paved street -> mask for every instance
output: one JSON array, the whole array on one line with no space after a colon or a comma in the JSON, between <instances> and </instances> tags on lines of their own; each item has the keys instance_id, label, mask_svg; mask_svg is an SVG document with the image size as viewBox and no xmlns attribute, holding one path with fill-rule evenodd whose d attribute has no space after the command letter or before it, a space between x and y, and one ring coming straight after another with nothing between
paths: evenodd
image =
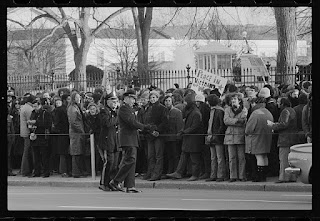
<instances>
[{"instance_id":1,"label":"paved street","mask_svg":"<svg viewBox=\"0 0 320 221\"><path fill-rule=\"evenodd\" d=\"M198 190L160 189L140 189L144 192L137 194L131 194L119 192L103 192L97 188L86 188L56 187L40 186L34 187L8 186L8 209L11 210L312 210L312 193L288 192L282 192L244 191Z\"/></svg>"}]
</instances>

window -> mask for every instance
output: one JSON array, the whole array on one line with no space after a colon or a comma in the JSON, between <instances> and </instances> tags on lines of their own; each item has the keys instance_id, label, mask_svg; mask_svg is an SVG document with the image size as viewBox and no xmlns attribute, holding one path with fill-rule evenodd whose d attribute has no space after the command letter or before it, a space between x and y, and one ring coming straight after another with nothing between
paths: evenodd
<instances>
[{"instance_id":1,"label":"window","mask_svg":"<svg viewBox=\"0 0 320 221\"><path fill-rule=\"evenodd\" d=\"M50 70L54 70L55 68L55 57L53 53L50 53L49 56L49 64Z\"/></svg>"},{"instance_id":2,"label":"window","mask_svg":"<svg viewBox=\"0 0 320 221\"><path fill-rule=\"evenodd\" d=\"M203 55L200 55L198 56L199 60L199 69L203 69L204 68L203 63Z\"/></svg>"},{"instance_id":3,"label":"window","mask_svg":"<svg viewBox=\"0 0 320 221\"><path fill-rule=\"evenodd\" d=\"M229 69L231 68L230 64L231 66L231 56L229 55L217 55L217 61L218 69Z\"/></svg>"},{"instance_id":4,"label":"window","mask_svg":"<svg viewBox=\"0 0 320 221\"><path fill-rule=\"evenodd\" d=\"M211 69L216 69L215 62L215 55L211 55Z\"/></svg>"}]
</instances>

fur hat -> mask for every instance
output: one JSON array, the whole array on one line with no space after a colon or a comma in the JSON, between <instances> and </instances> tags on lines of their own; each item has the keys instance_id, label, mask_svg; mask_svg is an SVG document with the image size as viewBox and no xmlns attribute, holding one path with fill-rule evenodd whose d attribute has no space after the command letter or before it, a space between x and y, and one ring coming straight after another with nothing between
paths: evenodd
<instances>
[{"instance_id":1,"label":"fur hat","mask_svg":"<svg viewBox=\"0 0 320 221\"><path fill-rule=\"evenodd\" d=\"M259 93L258 96L259 97L267 98L272 96L271 95L269 88L265 87L263 87L263 89L262 87Z\"/></svg>"},{"instance_id":2,"label":"fur hat","mask_svg":"<svg viewBox=\"0 0 320 221\"><path fill-rule=\"evenodd\" d=\"M205 101L205 99L204 95L200 94L197 94L195 97L195 101L203 102L204 104Z\"/></svg>"},{"instance_id":3,"label":"fur hat","mask_svg":"<svg viewBox=\"0 0 320 221\"><path fill-rule=\"evenodd\" d=\"M156 90L152 90L151 92L150 90L149 97L152 95L154 95L158 97L159 98L160 97L160 93L157 91Z\"/></svg>"},{"instance_id":4,"label":"fur hat","mask_svg":"<svg viewBox=\"0 0 320 221\"><path fill-rule=\"evenodd\" d=\"M193 93L189 93L191 94L187 94L184 99L186 103L190 103L195 102L195 94Z\"/></svg>"}]
</instances>

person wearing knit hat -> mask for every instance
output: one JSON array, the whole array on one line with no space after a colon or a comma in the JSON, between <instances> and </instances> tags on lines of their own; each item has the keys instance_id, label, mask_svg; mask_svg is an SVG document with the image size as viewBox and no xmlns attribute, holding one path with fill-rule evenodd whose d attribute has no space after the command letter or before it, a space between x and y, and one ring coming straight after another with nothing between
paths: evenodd
<instances>
[{"instance_id":1,"label":"person wearing knit hat","mask_svg":"<svg viewBox=\"0 0 320 221\"><path fill-rule=\"evenodd\" d=\"M187 104L184 115L185 121L184 129L177 133L177 137L182 137L182 150L179 161L177 169L172 173L166 175L171 178L176 179L181 179L183 171L186 169L187 164L187 160L189 156L192 162L192 176L186 181L194 181L199 179L200 172L201 156L202 143L204 142L204 137L200 136L192 135L195 134L202 133L202 127L201 114L199 110L196 106L194 100L195 102L195 94L188 94L185 98Z\"/></svg>"},{"instance_id":2,"label":"person wearing knit hat","mask_svg":"<svg viewBox=\"0 0 320 221\"><path fill-rule=\"evenodd\" d=\"M152 91L151 90L149 94L149 98L153 95L155 95L158 99L160 97L160 93L158 91L154 90L153 90Z\"/></svg>"},{"instance_id":3,"label":"person wearing knit hat","mask_svg":"<svg viewBox=\"0 0 320 221\"><path fill-rule=\"evenodd\" d=\"M195 102L203 102L204 104L205 100L205 96L202 94L197 94L195 97Z\"/></svg>"},{"instance_id":4,"label":"person wearing knit hat","mask_svg":"<svg viewBox=\"0 0 320 221\"><path fill-rule=\"evenodd\" d=\"M197 94L195 97L195 102L197 107L200 111L202 118L202 132L205 134L207 131L208 127L208 123L210 116L210 108L206 102L205 104L205 96L202 94ZM210 164L211 159L210 158L210 151L209 146L205 144L203 139L203 143L198 144L202 146L201 151L201 161L204 162L204 167L202 167L201 175L200 175L199 179L207 179L210 177L210 173L211 169Z\"/></svg>"},{"instance_id":5,"label":"person wearing knit hat","mask_svg":"<svg viewBox=\"0 0 320 221\"><path fill-rule=\"evenodd\" d=\"M258 97L268 98L272 96L271 95L269 88L265 87L264 87L262 88L261 88L259 92Z\"/></svg>"},{"instance_id":6,"label":"person wearing knit hat","mask_svg":"<svg viewBox=\"0 0 320 221\"><path fill-rule=\"evenodd\" d=\"M300 93L298 100L300 104L293 108L295 110L297 119L298 137L299 137L298 140L299 144L302 144L307 142L305 135L302 128L302 112L304 107L308 102L308 96L304 93Z\"/></svg>"}]
</instances>

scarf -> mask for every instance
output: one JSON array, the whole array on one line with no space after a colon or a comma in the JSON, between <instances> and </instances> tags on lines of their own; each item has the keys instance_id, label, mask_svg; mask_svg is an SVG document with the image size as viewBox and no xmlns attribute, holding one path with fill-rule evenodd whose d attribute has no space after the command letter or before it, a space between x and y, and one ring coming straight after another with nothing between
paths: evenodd
<instances>
[{"instance_id":1,"label":"scarf","mask_svg":"<svg viewBox=\"0 0 320 221\"><path fill-rule=\"evenodd\" d=\"M239 108L234 108L232 105L231 108L232 112L236 115L235 116L242 112L243 108L243 103L242 105L241 103Z\"/></svg>"}]
</instances>

